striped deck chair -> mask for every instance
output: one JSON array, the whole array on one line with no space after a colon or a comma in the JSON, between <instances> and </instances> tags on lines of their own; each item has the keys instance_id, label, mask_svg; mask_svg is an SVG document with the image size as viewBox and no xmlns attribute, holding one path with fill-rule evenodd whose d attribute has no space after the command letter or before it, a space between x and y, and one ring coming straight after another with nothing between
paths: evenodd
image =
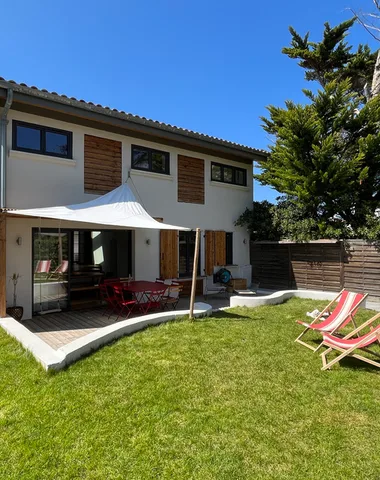
<instances>
[{"instance_id":1,"label":"striped deck chair","mask_svg":"<svg viewBox=\"0 0 380 480\"><path fill-rule=\"evenodd\" d=\"M37 263L34 274L39 274L37 275L41 278L45 277L47 278L50 271L51 264L51 260L38 260Z\"/></svg>"},{"instance_id":2,"label":"striped deck chair","mask_svg":"<svg viewBox=\"0 0 380 480\"><path fill-rule=\"evenodd\" d=\"M332 333L344 327L351 321L352 321L355 328L356 326L353 318L362 302L364 301L368 294L363 294L351 292L343 289L332 302L331 301L320 314L310 323L298 320L297 323L305 327L301 334L297 337L295 341L309 348L315 352L322 346L322 343L315 347L300 339L310 330L318 331L321 333ZM338 304L331 313L330 308L338 300ZM330 313L327 318L323 319L324 313Z\"/></svg>"},{"instance_id":3,"label":"striped deck chair","mask_svg":"<svg viewBox=\"0 0 380 480\"><path fill-rule=\"evenodd\" d=\"M68 270L69 264L68 260L62 260L61 264L50 274L49 278L57 277L58 278L62 277Z\"/></svg>"},{"instance_id":4,"label":"striped deck chair","mask_svg":"<svg viewBox=\"0 0 380 480\"><path fill-rule=\"evenodd\" d=\"M353 357L380 368L380 362L370 359L354 352L360 350L371 354L380 359L380 354L368 348L375 343L380 341L380 325L378 325L374 328L370 327L370 332L358 337L352 338L355 335L359 333L359 331L372 324L376 320L380 319L380 313L378 313L368 321L343 338L337 337L330 334L324 334L322 344L328 348L321 354L322 360L322 370L330 369L333 365L348 356ZM333 351L340 352L340 355L331 361L327 362L327 355Z\"/></svg>"}]
</instances>

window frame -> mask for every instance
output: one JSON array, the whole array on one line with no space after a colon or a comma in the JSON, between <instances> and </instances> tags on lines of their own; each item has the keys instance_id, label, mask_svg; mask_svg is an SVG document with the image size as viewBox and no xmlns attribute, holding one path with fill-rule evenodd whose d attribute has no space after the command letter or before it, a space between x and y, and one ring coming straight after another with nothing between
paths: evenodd
<instances>
[{"instance_id":1,"label":"window frame","mask_svg":"<svg viewBox=\"0 0 380 480\"><path fill-rule=\"evenodd\" d=\"M211 181L216 182L223 183L227 185L234 185L243 187L247 187L247 169L226 164L223 164L215 162L211 162ZM213 171L212 173L213 166L219 167L221 170L221 179L217 179L213 178ZM226 181L224 179L224 170L227 169L232 169L232 182ZM243 183L237 183L236 178L236 172L243 172L243 179L244 179Z\"/></svg>"},{"instance_id":2,"label":"window frame","mask_svg":"<svg viewBox=\"0 0 380 480\"><path fill-rule=\"evenodd\" d=\"M193 262L190 262L189 248L190 244L190 235L196 235L196 232L192 231L181 231L178 235L178 278L185 278L192 277L193 271L192 272ZM186 236L186 272L182 273L180 271L180 247L179 249L180 235L182 234ZM201 270L201 255L199 251L197 271L197 276L200 276ZM195 243L194 245L194 252L195 250Z\"/></svg>"},{"instance_id":3,"label":"window frame","mask_svg":"<svg viewBox=\"0 0 380 480\"><path fill-rule=\"evenodd\" d=\"M72 159L72 148L73 144L72 139L73 133L69 131L64 130L50 127L17 120L13 120L12 125L12 150L20 151L48 156L68 159ZM17 146L17 127L21 127L30 128L35 130L39 130L40 134L40 149L34 149ZM53 152L46 151L46 133L54 133L67 136L67 154L61 154Z\"/></svg>"},{"instance_id":4,"label":"window frame","mask_svg":"<svg viewBox=\"0 0 380 480\"><path fill-rule=\"evenodd\" d=\"M164 175L170 175L170 153L168 152L152 148L134 144L131 144L131 168L134 170ZM133 161L133 157L134 149L145 150L148 154L148 159L149 167L148 169L134 166ZM159 171L153 170L152 154L155 153L163 154L165 158L165 171Z\"/></svg>"}]
</instances>

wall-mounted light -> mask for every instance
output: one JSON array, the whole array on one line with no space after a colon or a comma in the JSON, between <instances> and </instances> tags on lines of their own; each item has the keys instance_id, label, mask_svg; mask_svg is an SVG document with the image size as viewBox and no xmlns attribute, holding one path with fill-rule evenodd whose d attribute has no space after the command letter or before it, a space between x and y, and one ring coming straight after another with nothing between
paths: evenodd
<instances>
[{"instance_id":1,"label":"wall-mounted light","mask_svg":"<svg viewBox=\"0 0 380 480\"><path fill-rule=\"evenodd\" d=\"M20 236L18 237L17 237L16 241L17 245L21 246L22 244L22 237Z\"/></svg>"},{"instance_id":2,"label":"wall-mounted light","mask_svg":"<svg viewBox=\"0 0 380 480\"><path fill-rule=\"evenodd\" d=\"M247 239L245 238L244 237L243 244L247 244Z\"/></svg>"},{"instance_id":3,"label":"wall-mounted light","mask_svg":"<svg viewBox=\"0 0 380 480\"><path fill-rule=\"evenodd\" d=\"M146 245L150 245L151 244L151 240L150 239L146 239L145 241Z\"/></svg>"}]
</instances>

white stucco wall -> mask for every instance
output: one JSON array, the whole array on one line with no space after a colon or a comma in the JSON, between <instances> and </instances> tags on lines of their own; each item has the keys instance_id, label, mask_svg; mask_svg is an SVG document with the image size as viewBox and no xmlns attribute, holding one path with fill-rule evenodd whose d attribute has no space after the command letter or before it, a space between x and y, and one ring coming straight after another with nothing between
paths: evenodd
<instances>
[{"instance_id":1,"label":"white stucco wall","mask_svg":"<svg viewBox=\"0 0 380 480\"><path fill-rule=\"evenodd\" d=\"M188 227L233 232L233 259L235 264L244 265L249 264L249 236L245 230L234 226L235 221L245 208L251 206L253 196L251 166L181 149L59 121L49 119L11 110L9 114L6 207L15 208L28 208L78 203L93 199L94 195L84 194L84 135L87 134L122 141L122 180L126 181L131 165L131 144L137 144L170 152L170 175L166 176L132 170L131 176L138 193L137 197L152 216L163 218L166 223L181 225ZM14 119L41 125L45 125L73 132L73 161L12 150L12 123ZM32 227L39 227L39 220L9 218L8 222L7 235L7 275L17 272L23 275L18 287L18 297L25 310L25 319L29 316L31 306L32 278ZM184 155L205 159L205 205L181 203L177 202L177 155ZM134 275L136 279L155 279L159 274L159 231L141 230L134 232L133 253ZM247 168L248 187L242 187L211 182L211 161ZM58 228L59 222L43 220L41 226ZM201 253L201 272L204 273L204 240L202 234ZM23 239L22 245L18 246L15 239L20 235ZM78 226L61 223L61 227L74 228ZM7 299L11 301L11 285L9 284ZM89 226L95 230L101 227Z\"/></svg>"}]
</instances>

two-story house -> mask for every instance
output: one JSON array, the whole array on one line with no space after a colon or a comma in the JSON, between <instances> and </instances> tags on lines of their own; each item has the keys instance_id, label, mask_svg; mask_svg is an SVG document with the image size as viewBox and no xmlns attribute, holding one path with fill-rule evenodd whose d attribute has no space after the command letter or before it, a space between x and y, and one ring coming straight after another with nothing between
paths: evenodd
<instances>
[{"instance_id":1,"label":"two-story house","mask_svg":"<svg viewBox=\"0 0 380 480\"><path fill-rule=\"evenodd\" d=\"M24 318L30 318L36 312L87 306L93 299L91 287L96 276L132 277L136 279L179 278L185 283L192 276L195 231L131 230L113 229L109 226L12 216L12 209L47 207L85 202L111 191L125 182L152 217L169 224L202 229L198 274L200 294L206 278L210 282L216 268L227 264L250 277L243 267L249 265L249 236L245 230L233 224L246 207L251 207L253 195L252 162L266 157L266 152L140 117L91 103L0 79L0 114L1 118L0 153L1 200L0 243L0 297L4 309L5 288L7 304L13 305L13 286L9 278L15 273L20 276L17 286L17 303L24 307Z\"/></svg>"}]
</instances>

